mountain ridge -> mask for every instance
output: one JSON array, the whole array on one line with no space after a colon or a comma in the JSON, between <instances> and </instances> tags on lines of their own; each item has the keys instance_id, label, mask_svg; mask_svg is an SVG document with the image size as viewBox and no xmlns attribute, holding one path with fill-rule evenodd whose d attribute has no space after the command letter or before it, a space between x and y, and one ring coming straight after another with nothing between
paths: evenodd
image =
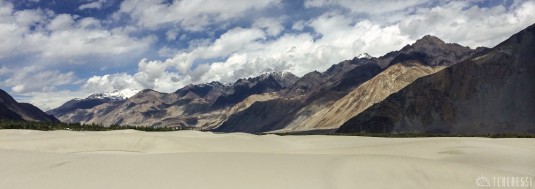
<instances>
[{"instance_id":1,"label":"mountain ridge","mask_svg":"<svg viewBox=\"0 0 535 189\"><path fill-rule=\"evenodd\" d=\"M0 119L19 120L29 121L48 122L60 122L54 116L47 114L38 108L31 104L27 103L21 103L17 102L14 98L5 91L0 88Z\"/></svg>"},{"instance_id":2,"label":"mountain ridge","mask_svg":"<svg viewBox=\"0 0 535 189\"><path fill-rule=\"evenodd\" d=\"M520 133L535 133L533 125L535 118L535 68L533 61L535 57L535 24L512 36L484 54L462 62L431 75L420 78L398 92L393 94L380 103L374 105L365 111L349 120L340 127L337 132L342 133L368 132L377 133L438 133L471 134Z\"/></svg>"}]
</instances>

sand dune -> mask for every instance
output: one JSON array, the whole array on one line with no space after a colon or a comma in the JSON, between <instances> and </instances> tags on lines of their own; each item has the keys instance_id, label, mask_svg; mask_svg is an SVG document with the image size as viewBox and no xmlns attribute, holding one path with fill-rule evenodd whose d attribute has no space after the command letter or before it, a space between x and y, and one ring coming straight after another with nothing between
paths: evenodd
<instances>
[{"instance_id":1,"label":"sand dune","mask_svg":"<svg viewBox=\"0 0 535 189\"><path fill-rule=\"evenodd\" d=\"M56 131L48 132L21 130L0 130L0 188L147 188L289 188L294 189L309 188L478 188L474 181L478 176L495 177L535 177L535 139L443 138L383 138L336 136L277 136L273 135L259 136L244 134L216 134L191 131L152 133L134 131L86 132Z\"/></svg>"}]
</instances>

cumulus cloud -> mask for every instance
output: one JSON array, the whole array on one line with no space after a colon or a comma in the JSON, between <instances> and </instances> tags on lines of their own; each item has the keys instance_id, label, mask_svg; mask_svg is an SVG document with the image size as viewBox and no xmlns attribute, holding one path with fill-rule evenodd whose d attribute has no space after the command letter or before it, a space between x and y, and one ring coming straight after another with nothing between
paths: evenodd
<instances>
[{"instance_id":1,"label":"cumulus cloud","mask_svg":"<svg viewBox=\"0 0 535 189\"><path fill-rule=\"evenodd\" d=\"M98 9L102 8L103 4L107 1L105 0L98 0L96 1L80 5L78 9L80 10L91 9Z\"/></svg>"},{"instance_id":2,"label":"cumulus cloud","mask_svg":"<svg viewBox=\"0 0 535 189\"><path fill-rule=\"evenodd\" d=\"M201 83L213 81L218 81L226 83L233 82L237 79L274 71L289 71L300 76L314 70L325 70L333 64L345 59L349 59L365 51L376 55L400 48L410 41L406 36L401 35L396 27L382 27L365 20L354 24L351 19L339 14L329 13L308 22L309 27L314 28L322 37L318 39L314 39L314 34L308 33L292 34L288 33L274 39L267 39L274 34L269 29L257 27L247 28L238 27L228 30L212 43L199 46L189 51L178 52L174 57L161 61L155 60L151 61L145 60L140 61L137 73L129 76L145 87L163 90L163 92L171 92L189 83ZM222 61L209 62L194 64L215 58L222 59Z\"/></svg>"},{"instance_id":3,"label":"cumulus cloud","mask_svg":"<svg viewBox=\"0 0 535 189\"><path fill-rule=\"evenodd\" d=\"M82 88L87 91L102 92L110 92L115 90L132 89L140 89L145 88L138 81L129 75L125 73L117 73L115 74L109 74L101 76L93 76L86 80L86 81Z\"/></svg>"},{"instance_id":4,"label":"cumulus cloud","mask_svg":"<svg viewBox=\"0 0 535 189\"><path fill-rule=\"evenodd\" d=\"M252 1L230 0L225 1L217 0L184 0L180 1L176 0L170 2L158 1L132 0L125 0L121 5L119 12L121 14L125 14L132 18L138 26L154 29L162 25L169 24L179 24L184 30L195 31L199 31L203 29L208 25L225 21L235 18L242 17L249 11L260 10L267 7L274 6L280 3L280 0L262 0Z\"/></svg>"},{"instance_id":5,"label":"cumulus cloud","mask_svg":"<svg viewBox=\"0 0 535 189\"><path fill-rule=\"evenodd\" d=\"M139 38L129 36L129 27L122 27L109 29L101 26L100 21L90 17L76 19L74 15L64 14L56 15L52 12L38 9L34 10L24 10L20 11L14 10L12 5L5 2L0 10L0 58L24 54L30 54L33 56L39 56L47 58L72 58L82 56L105 56L125 54L127 53L144 51L154 42L154 38L150 36Z\"/></svg>"},{"instance_id":6,"label":"cumulus cloud","mask_svg":"<svg viewBox=\"0 0 535 189\"><path fill-rule=\"evenodd\" d=\"M353 12L360 13L364 13L372 15L375 15L400 11L420 5L425 4L431 2L428 0L361 0L357 1L353 0L305 0L304 3L305 8L319 7L332 6L340 6L348 9Z\"/></svg>"},{"instance_id":7,"label":"cumulus cloud","mask_svg":"<svg viewBox=\"0 0 535 189\"><path fill-rule=\"evenodd\" d=\"M402 33L405 33L412 38L416 38L426 34L433 34L447 41L455 42L473 47L482 46L487 46L491 47L502 41L514 33L532 24L535 20L535 1L525 1L511 7L507 7L500 5L488 8L470 4L470 2L462 1L451 1L441 6L429 8L421 8L417 9L415 14L406 17L399 23L399 27Z\"/></svg>"},{"instance_id":8,"label":"cumulus cloud","mask_svg":"<svg viewBox=\"0 0 535 189\"><path fill-rule=\"evenodd\" d=\"M57 90L53 91L44 92L38 91L26 93L23 95L19 95L15 96L19 102L28 102L36 106L45 111L55 108L60 106L68 100L76 98L84 98L88 96L88 91L83 91L61 90Z\"/></svg>"},{"instance_id":9,"label":"cumulus cloud","mask_svg":"<svg viewBox=\"0 0 535 189\"><path fill-rule=\"evenodd\" d=\"M149 88L164 92L172 92L187 84L217 81L225 83L271 71L289 71L297 75L303 75L313 70L324 71L331 65L363 53L380 56L390 51L399 49L426 34L436 35L448 42L453 42L472 47L494 45L535 21L535 2L527 0L516 0L509 4L491 3L487 1L366 0L362 1L340 0L305 0L298 10L287 12L289 2L277 0L245 1L231 0L188 0L158 1L126 0L119 3L121 7L104 20L70 14L58 14L48 9L15 10L12 4L0 0L0 60L7 62L0 67L0 76L5 79L0 85L22 95L28 95L28 100L41 106L58 103L36 99L56 91L66 99L73 96L84 97L94 92L108 92L116 90ZM101 9L108 1L96 0L79 6L78 10ZM126 67L103 69L113 71L101 72L100 67L112 67L116 64L130 65ZM96 65L99 69L83 70L87 65ZM28 61L10 61L26 57ZM127 62L122 60L135 56L137 57ZM293 15L300 12L307 14Z\"/></svg>"},{"instance_id":10,"label":"cumulus cloud","mask_svg":"<svg viewBox=\"0 0 535 189\"><path fill-rule=\"evenodd\" d=\"M282 26L281 21L277 19L273 18L259 18L253 23L253 27L255 27L263 29L271 36L276 36L280 34L284 29L284 26Z\"/></svg>"},{"instance_id":11,"label":"cumulus cloud","mask_svg":"<svg viewBox=\"0 0 535 189\"><path fill-rule=\"evenodd\" d=\"M75 84L80 82L73 72L69 72L63 73L57 70L42 70L37 67L32 66L21 68L16 70L16 72L12 70L7 71L11 77L2 82L2 85L12 86L11 90L16 93L25 93L34 91L49 92L56 90L58 87L66 85Z\"/></svg>"},{"instance_id":12,"label":"cumulus cloud","mask_svg":"<svg viewBox=\"0 0 535 189\"><path fill-rule=\"evenodd\" d=\"M292 30L303 30L306 26L314 32L284 33L284 28L279 20L275 18L261 18L254 21L250 28L235 27L229 30L212 42L198 44L185 50L175 50L176 54L172 57L165 60L142 60L138 65L138 72L128 76L134 79L142 86L161 90L165 92L170 92L190 83L200 83L213 81L232 82L239 78L248 77L271 71L289 71L298 75L302 75L314 70L323 71L333 64L365 52L375 56L380 56L388 52L399 49L426 34L433 34L443 38L447 41L475 47L483 45L492 45L502 40L506 37L526 26L533 20L532 2L524 2L514 6L508 11L502 6L497 6L490 8L481 8L466 2L456 2L452 1L438 6L414 9L414 13L407 16L401 21L393 23L378 23L371 19L357 18L339 11L330 11L312 19L295 21L292 26ZM483 35L474 31L474 28L487 32ZM474 21L468 22L462 20L467 20L471 17L475 17ZM503 20L498 25L494 24L497 20ZM517 28L506 27L514 24ZM269 38L276 35L280 37ZM499 37L503 39L494 39Z\"/></svg>"}]
</instances>

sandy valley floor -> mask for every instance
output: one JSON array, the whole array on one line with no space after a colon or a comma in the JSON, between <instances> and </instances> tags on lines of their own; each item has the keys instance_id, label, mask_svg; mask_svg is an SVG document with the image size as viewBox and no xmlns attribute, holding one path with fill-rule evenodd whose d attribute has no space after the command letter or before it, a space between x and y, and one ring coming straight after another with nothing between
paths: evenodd
<instances>
[{"instance_id":1,"label":"sandy valley floor","mask_svg":"<svg viewBox=\"0 0 535 189\"><path fill-rule=\"evenodd\" d=\"M157 133L151 133L128 130L104 132L82 132L60 131L47 132L22 130L0 130L0 188L48 189L101 188L170 188L177 189L242 188L246 189L267 188L271 189L286 188L294 189L331 188L479 188L474 181L480 176L489 177L535 177L535 139L443 138L383 138L336 136L277 136L273 135L259 136L244 134L217 134L188 131Z\"/></svg>"}]
</instances>

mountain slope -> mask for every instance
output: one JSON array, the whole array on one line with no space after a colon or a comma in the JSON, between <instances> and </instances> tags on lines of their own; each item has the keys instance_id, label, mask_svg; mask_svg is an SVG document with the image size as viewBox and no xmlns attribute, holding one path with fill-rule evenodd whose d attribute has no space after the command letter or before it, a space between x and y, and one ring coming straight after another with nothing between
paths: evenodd
<instances>
[{"instance_id":1,"label":"mountain slope","mask_svg":"<svg viewBox=\"0 0 535 189\"><path fill-rule=\"evenodd\" d=\"M315 111L317 107L323 107L328 105L348 93L348 91L373 77L381 71L380 67L372 61L365 59L355 59L343 62L332 67L323 73L318 73L314 72L306 75L296 82L296 84L286 92L282 98L255 103L244 111L233 115L225 122L213 131L220 132L242 132L257 133L271 131L285 128L291 122L302 113L303 109L310 111ZM312 82L306 82L310 77Z\"/></svg>"},{"instance_id":2,"label":"mountain slope","mask_svg":"<svg viewBox=\"0 0 535 189\"><path fill-rule=\"evenodd\" d=\"M535 26L534 24L493 48L490 52L455 65L434 74L421 78L379 103L371 107L343 124L337 132L343 133L360 132L389 133L393 132L402 133L412 132L470 134L519 133L535 133L535 84Z\"/></svg>"},{"instance_id":3,"label":"mountain slope","mask_svg":"<svg viewBox=\"0 0 535 189\"><path fill-rule=\"evenodd\" d=\"M0 89L0 119L20 120L31 121L60 122L55 117L47 114L42 111L38 108L30 104L26 103L19 103L15 100L5 91Z\"/></svg>"},{"instance_id":4,"label":"mountain slope","mask_svg":"<svg viewBox=\"0 0 535 189\"><path fill-rule=\"evenodd\" d=\"M415 61L413 62L409 61L388 67L386 70L359 86L354 90L331 105L309 116L302 120L297 119L286 127L282 132L286 132L322 128L328 129L340 127L345 121L361 112L372 105L383 100L389 95L398 91L418 78L427 75L434 73L446 67L444 66L436 66L432 67L423 65Z\"/></svg>"},{"instance_id":5,"label":"mountain slope","mask_svg":"<svg viewBox=\"0 0 535 189\"><path fill-rule=\"evenodd\" d=\"M336 128L346 121L366 108L382 100L418 78L435 72L445 67L468 58L485 51L485 47L475 50L452 43L446 43L436 37L426 36L398 51L394 51L382 57L376 58L365 56L365 58L356 58L333 66L324 73L312 72L304 76L287 92L286 99L278 99L257 103L242 112L233 116L214 131L223 132L250 132L255 133L279 130L285 132L331 128Z\"/></svg>"}]
</instances>

